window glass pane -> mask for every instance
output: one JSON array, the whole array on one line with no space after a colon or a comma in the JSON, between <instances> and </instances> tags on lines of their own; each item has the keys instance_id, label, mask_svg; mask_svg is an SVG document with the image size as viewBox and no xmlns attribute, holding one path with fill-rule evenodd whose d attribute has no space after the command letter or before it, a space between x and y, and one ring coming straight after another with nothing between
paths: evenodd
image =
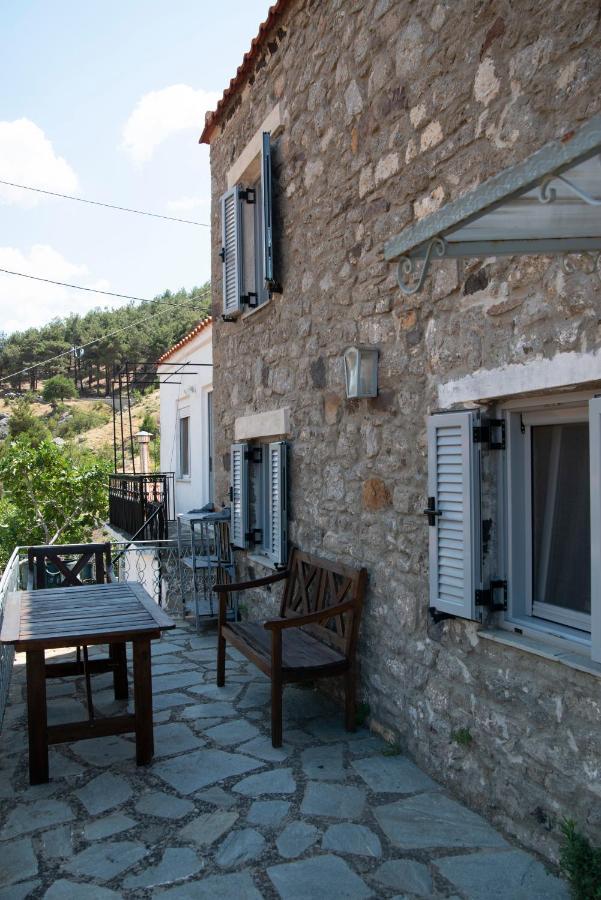
<instances>
[{"instance_id":1,"label":"window glass pane","mask_svg":"<svg viewBox=\"0 0 601 900\"><path fill-rule=\"evenodd\" d=\"M189 459L189 417L182 417L180 420L180 476L186 476L190 474Z\"/></svg>"},{"instance_id":2,"label":"window glass pane","mask_svg":"<svg viewBox=\"0 0 601 900\"><path fill-rule=\"evenodd\" d=\"M532 427L532 509L533 601L590 614L591 605L590 564L589 432L588 423L567 423Z\"/></svg>"}]
</instances>

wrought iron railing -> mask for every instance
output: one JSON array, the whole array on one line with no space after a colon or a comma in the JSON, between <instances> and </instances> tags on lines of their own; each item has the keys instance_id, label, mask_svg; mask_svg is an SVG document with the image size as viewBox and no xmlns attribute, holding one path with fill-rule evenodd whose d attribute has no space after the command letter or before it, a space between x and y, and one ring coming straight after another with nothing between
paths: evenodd
<instances>
[{"instance_id":1,"label":"wrought iron railing","mask_svg":"<svg viewBox=\"0 0 601 900\"><path fill-rule=\"evenodd\" d=\"M175 518L174 497L174 473L159 473L139 475L115 473L109 476L109 521L111 525L132 536L136 535L142 540L164 540L168 538L168 523Z\"/></svg>"},{"instance_id":2,"label":"wrought iron railing","mask_svg":"<svg viewBox=\"0 0 601 900\"><path fill-rule=\"evenodd\" d=\"M15 548L0 579L0 627L1 629L7 594L11 591L18 590L20 586L20 555L19 548ZM14 648L10 645L0 643L0 728L1 726L8 695L11 674L14 657Z\"/></svg>"}]
</instances>

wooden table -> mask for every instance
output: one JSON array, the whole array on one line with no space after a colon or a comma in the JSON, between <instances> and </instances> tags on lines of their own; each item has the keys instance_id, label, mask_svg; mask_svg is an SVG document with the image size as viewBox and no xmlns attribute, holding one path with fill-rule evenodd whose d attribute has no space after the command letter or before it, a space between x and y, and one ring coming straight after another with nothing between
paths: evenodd
<instances>
[{"instance_id":1,"label":"wooden table","mask_svg":"<svg viewBox=\"0 0 601 900\"><path fill-rule=\"evenodd\" d=\"M107 584L13 592L8 594L0 641L14 645L16 652L26 652L30 784L40 784L49 781L48 744L130 732L136 733L136 760L138 765L149 764L154 752L152 708L151 640L160 638L162 630L174 628L175 624L151 598L140 584L133 582L118 582ZM64 675L81 673L81 663L46 664L44 653L46 649L91 645L108 644L114 666L115 697L127 697L127 677L125 647L127 641L132 641L135 713L117 716L49 726L47 722L46 680L49 675ZM94 660L89 660L90 669L94 671Z\"/></svg>"}]
</instances>

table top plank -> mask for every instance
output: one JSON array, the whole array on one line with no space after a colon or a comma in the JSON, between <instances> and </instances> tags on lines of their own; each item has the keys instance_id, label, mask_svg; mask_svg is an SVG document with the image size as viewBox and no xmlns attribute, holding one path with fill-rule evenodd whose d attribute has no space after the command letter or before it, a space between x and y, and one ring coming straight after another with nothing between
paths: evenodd
<instances>
[{"instance_id":1,"label":"table top plank","mask_svg":"<svg viewBox=\"0 0 601 900\"><path fill-rule=\"evenodd\" d=\"M19 645L25 642L31 646L67 646L79 643L97 643L104 634L113 641L117 634L127 641L129 634L137 636L146 631L160 637L160 631L176 627L174 621L156 604L140 584L133 582L114 582L104 585L95 585L13 592L8 595L0 641Z\"/></svg>"}]
</instances>

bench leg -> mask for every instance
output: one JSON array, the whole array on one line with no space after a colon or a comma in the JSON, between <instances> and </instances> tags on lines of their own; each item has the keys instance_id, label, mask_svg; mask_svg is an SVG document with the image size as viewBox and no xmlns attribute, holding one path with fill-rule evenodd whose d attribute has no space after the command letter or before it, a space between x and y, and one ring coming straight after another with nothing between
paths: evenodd
<instances>
[{"instance_id":1,"label":"bench leg","mask_svg":"<svg viewBox=\"0 0 601 900\"><path fill-rule=\"evenodd\" d=\"M134 683L135 712L136 758L137 765L145 765L151 762L154 751L153 726L151 663L150 639L138 639L133 641Z\"/></svg>"},{"instance_id":2,"label":"bench leg","mask_svg":"<svg viewBox=\"0 0 601 900\"><path fill-rule=\"evenodd\" d=\"M48 749L47 720L47 711L44 650L27 650L26 657L27 696L28 720L29 756L29 766L30 784L35 785L49 782Z\"/></svg>"},{"instance_id":3,"label":"bench leg","mask_svg":"<svg viewBox=\"0 0 601 900\"><path fill-rule=\"evenodd\" d=\"M109 645L109 655L111 660L115 665L113 672L113 677L114 695L116 700L128 700L127 656L126 658L126 644L123 642Z\"/></svg>"},{"instance_id":4,"label":"bench leg","mask_svg":"<svg viewBox=\"0 0 601 900\"><path fill-rule=\"evenodd\" d=\"M283 685L280 678L275 677L275 673L272 673L271 690L271 722L272 744L273 748L278 748L282 746L282 737L283 733L282 722L282 707Z\"/></svg>"},{"instance_id":5,"label":"bench leg","mask_svg":"<svg viewBox=\"0 0 601 900\"><path fill-rule=\"evenodd\" d=\"M356 731L356 680L355 671L352 666L345 674L345 726L347 731L352 732Z\"/></svg>"},{"instance_id":6,"label":"bench leg","mask_svg":"<svg viewBox=\"0 0 601 900\"><path fill-rule=\"evenodd\" d=\"M217 658L217 686L222 687L225 685L226 647L226 641L221 632L221 628L218 628L218 635Z\"/></svg>"}]
</instances>

